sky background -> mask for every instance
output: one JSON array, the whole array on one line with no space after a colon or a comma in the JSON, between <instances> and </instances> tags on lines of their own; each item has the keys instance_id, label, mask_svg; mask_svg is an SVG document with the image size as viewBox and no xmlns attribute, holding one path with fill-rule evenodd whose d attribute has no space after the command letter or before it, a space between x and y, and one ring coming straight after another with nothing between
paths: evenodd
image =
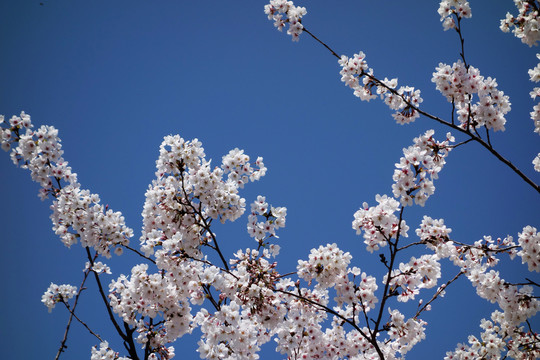
<instances>
[{"instance_id":1,"label":"sky background","mask_svg":"<svg viewBox=\"0 0 540 360\"><path fill-rule=\"evenodd\" d=\"M36 127L46 124L59 128L66 159L78 175L82 187L100 195L103 203L124 214L128 226L134 228L133 246L138 244L145 190L153 178L159 145L165 135L180 134L185 140L199 138L208 157L219 165L222 156L238 146L253 158L262 156L269 173L260 181L248 185L242 194L249 205L260 193L273 205L288 207L287 227L278 232L282 253L278 259L280 273L294 271L298 259L307 259L310 249L333 242L353 255L352 264L377 277L381 286L383 268L376 255L370 255L351 227L353 215L364 201L374 206L376 194L391 194L392 174L404 148L412 144L412 138L432 128L441 139L448 130L425 118L407 126L396 125L385 105L379 101L361 102L341 83L336 58L304 33L296 44L284 33L277 32L262 10L266 1L157 1L129 0L102 1L34 0L4 0L0 4L0 112L8 118L23 111L30 114ZM0 356L21 359L52 359L57 352L67 320L67 312L58 305L50 315L39 300L51 282L79 286L86 257L80 245L67 250L51 230L49 201L41 202L28 172L14 167L6 153L0 157L1 212L0 218L2 249L0 256L3 290L0 299ZM438 62L453 63L459 59L459 41L454 31L443 32L435 1L329 1L310 0L296 3L308 7L304 25L342 55L365 51L368 64L380 78L398 77L399 83L422 89L423 110L449 120L452 108L430 82ZM436 191L424 207L407 208L405 218L411 228L408 241L415 241L414 231L424 215L444 219L455 240L471 243L489 234L495 237L515 236L527 225L539 226L540 204L538 194L516 175L477 144L469 144L451 152L436 184ZM517 13L512 1L471 0L473 18L463 22L467 61L484 75L494 77L513 103L504 133L492 135L493 146L538 183L540 176L533 171L531 161L540 150L540 142L528 115L535 103L528 96L534 85L528 81L527 70L537 65L536 50L497 29L507 11ZM471 333L478 335L480 318L488 317L495 307L478 297L466 279L460 279L426 316L428 338L415 347L408 358L441 358ZM106 319L104 306L96 296L94 283L90 282L80 301L80 315L122 355L123 348ZM232 224L215 229L226 255L255 245L245 230L247 219L243 217ZM74 323L63 359L85 359L98 341L79 325ZM519 282L525 277L540 280L518 261L505 261L497 268L505 280ZM106 284L141 261L137 257L127 254L106 261L114 273L103 277ZM197 331L175 343L178 359L199 359L195 350L199 335ZM272 345L263 347L262 359L281 358ZM453 277L459 270L444 263L442 283ZM421 254L411 250L401 261ZM531 322L540 328L537 317Z\"/></svg>"}]
</instances>

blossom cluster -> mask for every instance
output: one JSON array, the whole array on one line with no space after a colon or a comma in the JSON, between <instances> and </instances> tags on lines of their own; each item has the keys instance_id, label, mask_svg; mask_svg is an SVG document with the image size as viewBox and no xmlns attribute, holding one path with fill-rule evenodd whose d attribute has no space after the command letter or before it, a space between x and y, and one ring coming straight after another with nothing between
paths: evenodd
<instances>
[{"instance_id":1,"label":"blossom cluster","mask_svg":"<svg viewBox=\"0 0 540 360\"><path fill-rule=\"evenodd\" d=\"M500 253L508 253L511 258L518 255L529 264L529 269L537 269L537 265L540 260L536 230L530 226L526 226L519 235L520 239L521 250L517 251L513 238L509 236L503 240L499 239L495 242L489 235L471 245L461 245L455 243L447 237L451 230L446 228L442 220L434 220L425 216L421 225L416 231L420 237L439 259L447 258L451 260L471 282L479 296L493 303L497 303L502 311L498 321L508 334L515 332L519 325L535 315L540 309L540 301L533 296L532 286L527 285L521 286L508 283L500 277L499 272L492 269L498 262L499 258L495 256Z\"/></svg>"},{"instance_id":2,"label":"blossom cluster","mask_svg":"<svg viewBox=\"0 0 540 360\"><path fill-rule=\"evenodd\" d=\"M446 64L440 63L433 74L432 81L436 84L436 88L446 97L448 101L454 104L457 110L458 118L462 128L466 129L484 126L495 131L504 131L506 121L505 116L510 110L510 106L509 97L505 95L503 91L498 90L496 80L490 77L484 78L478 69L472 66L466 66L460 59L451 66ZM473 104L473 97L475 93L479 100Z\"/></svg>"},{"instance_id":3,"label":"blossom cluster","mask_svg":"<svg viewBox=\"0 0 540 360\"><path fill-rule=\"evenodd\" d=\"M534 122L534 132L540 134L540 104L536 104L533 108L533 110L530 114L531 118ZM528 73L531 81L536 83L540 81L540 63L534 68L529 70ZM535 87L530 93L531 98L535 100L540 96L540 87ZM537 58L540 59L540 54L537 54Z\"/></svg>"},{"instance_id":4,"label":"blossom cluster","mask_svg":"<svg viewBox=\"0 0 540 360\"><path fill-rule=\"evenodd\" d=\"M539 11L537 1L513 0L519 12L517 16L507 13L506 18L501 20L500 29L504 32L512 31L512 33L524 43L530 46L536 45L540 38L539 23L538 19Z\"/></svg>"},{"instance_id":5,"label":"blossom cluster","mask_svg":"<svg viewBox=\"0 0 540 360\"><path fill-rule=\"evenodd\" d=\"M230 288L222 288L222 293L227 294L230 298L234 298L238 299L238 303L245 306L249 309L250 316L258 318L261 323L269 324L268 322L275 323L278 318L284 315L283 309L279 304L281 300L274 292L275 288L280 276L276 269L276 261L270 262L270 258L275 256L274 249L265 249L261 251L254 249L239 250L235 255L235 259L231 260L234 269L233 273L236 278L236 284L235 293L232 293Z\"/></svg>"},{"instance_id":6,"label":"blossom cluster","mask_svg":"<svg viewBox=\"0 0 540 360\"><path fill-rule=\"evenodd\" d=\"M424 135L414 138L414 144L403 150L404 155L396 166L393 176L394 183L392 186L393 193L395 198L399 198L402 206L412 205L413 201L418 205L424 206L425 202L434 192L435 188L433 180L438 178L438 174L446 162L445 159L451 149L450 143L454 142L454 137L449 133L446 134L446 139L440 143L433 138L434 130L428 130Z\"/></svg>"},{"instance_id":7,"label":"blossom cluster","mask_svg":"<svg viewBox=\"0 0 540 360\"><path fill-rule=\"evenodd\" d=\"M380 96L389 108L396 111L392 116L398 124L405 124L413 122L419 117L418 106L423 100L420 96L420 91L408 86L402 86L397 89L397 79L388 80L387 78L381 81L374 77L373 73L373 69L369 68L365 59L365 55L361 50L358 54L354 54L352 58L342 55L338 62L341 67L340 73L342 82L353 90L355 95L365 102Z\"/></svg>"},{"instance_id":8,"label":"blossom cluster","mask_svg":"<svg viewBox=\"0 0 540 360\"><path fill-rule=\"evenodd\" d=\"M258 196L256 201L251 204L251 213L248 217L248 224L247 226L248 234L261 244L269 237L276 237L276 230L285 226L287 209L283 207L269 207L264 196ZM259 216L264 217L265 221L258 221Z\"/></svg>"},{"instance_id":9,"label":"blossom cluster","mask_svg":"<svg viewBox=\"0 0 540 360\"><path fill-rule=\"evenodd\" d=\"M40 184L39 196L43 201L50 195L55 199L51 205L53 229L65 245L69 247L79 239L83 247L92 247L100 254L110 258L111 247L115 247L118 254L122 251L121 246L129 245L129 239L132 235L132 230L125 225L124 219L120 212L115 212L100 204L99 196L81 188L77 180L77 174L73 173L67 162L62 158L63 152L57 130L50 126L42 126L37 130L32 130L33 126L29 115L23 112L18 116L14 116L9 120L9 124L4 129L4 117L0 116L0 131L2 148L7 151L11 149L11 158L15 164L31 172L32 179Z\"/></svg>"},{"instance_id":10,"label":"blossom cluster","mask_svg":"<svg viewBox=\"0 0 540 360\"><path fill-rule=\"evenodd\" d=\"M378 205L370 207L364 201L363 207L354 214L354 219L352 227L359 236L363 231L364 242L367 246L367 251L372 252L377 250L381 247L385 247L391 239L400 236L408 237L407 232L409 228L406 224L405 220L401 220L394 214L400 210L398 201L385 195L377 195L376 198Z\"/></svg>"},{"instance_id":11,"label":"blossom cluster","mask_svg":"<svg viewBox=\"0 0 540 360\"><path fill-rule=\"evenodd\" d=\"M347 308L345 313L349 313L358 302L362 311L366 313L375 308L376 305L379 301L375 293L378 288L375 278L363 272L357 267L353 267L348 269L347 270L347 274L353 274L353 280L349 279L348 275L344 274L337 278L335 287L337 295L335 299L336 303L340 306L347 303ZM357 277L360 281L356 284Z\"/></svg>"},{"instance_id":12,"label":"blossom cluster","mask_svg":"<svg viewBox=\"0 0 540 360\"><path fill-rule=\"evenodd\" d=\"M60 302L66 301L72 298L76 294L77 288L73 286L65 284L61 285L57 285L52 282L49 287L46 291L42 296L41 302L47 307L50 313L57 303Z\"/></svg>"},{"instance_id":13,"label":"blossom cluster","mask_svg":"<svg viewBox=\"0 0 540 360\"><path fill-rule=\"evenodd\" d=\"M440 2L438 12L445 31L453 28L457 28L453 14L457 19L466 18L470 18L472 15L470 6L467 0L444 0Z\"/></svg>"},{"instance_id":14,"label":"blossom cluster","mask_svg":"<svg viewBox=\"0 0 540 360\"><path fill-rule=\"evenodd\" d=\"M206 160L202 145L198 140L186 141L177 135L165 137L160 149L160 156L156 163L156 178L147 191L143 212L143 226L141 240L142 249L147 256L152 254L154 247L171 240L176 248L185 252L191 256L199 256L199 246L213 240L210 234L204 231L208 226L211 219L219 219L222 223L237 220L245 211L245 199L238 194L238 189L243 187L247 182L258 180L267 173L262 158L258 157L255 163L256 169L249 163L250 158L240 150L234 149L223 157L221 167L211 168L211 162Z\"/></svg>"},{"instance_id":15,"label":"blossom cluster","mask_svg":"<svg viewBox=\"0 0 540 360\"><path fill-rule=\"evenodd\" d=\"M31 172L32 180L40 184L41 187L39 195L42 200L46 198L50 194L54 194L56 189L54 188L55 182L63 181L73 186L78 186L76 174L72 172L66 161L62 158L63 152L58 134L58 130L51 126L42 126L37 130L32 130L33 126L30 116L23 111L19 116L12 116L6 124L4 116L0 116L0 133L1 147L6 151L11 150L10 156L14 164Z\"/></svg>"},{"instance_id":16,"label":"blossom cluster","mask_svg":"<svg viewBox=\"0 0 540 360\"><path fill-rule=\"evenodd\" d=\"M99 254L109 258L111 254L111 247L115 248L114 252L118 255L122 254L122 246L129 246L129 238L133 236L132 230L125 226L125 220L120 212L115 212L100 203L99 196L77 186L69 185L64 187L58 192L51 208L53 212L50 217L53 223L53 229L68 248L79 240L83 247L93 247Z\"/></svg>"},{"instance_id":17,"label":"blossom cluster","mask_svg":"<svg viewBox=\"0 0 540 360\"><path fill-rule=\"evenodd\" d=\"M97 274L105 273L107 274L111 274L111 270L110 267L100 261L98 262L94 262L92 265L88 260L85 265L85 269L82 271L85 271L89 269Z\"/></svg>"},{"instance_id":18,"label":"blossom cluster","mask_svg":"<svg viewBox=\"0 0 540 360\"><path fill-rule=\"evenodd\" d=\"M220 294L216 310L213 314L204 308L199 311L195 317L195 321L204 335L199 342L199 352L201 356L210 359L257 359L260 346L270 340L282 323L287 314L287 308L283 303L283 295L275 290L279 288L280 276L275 269L277 263L269 261L274 255L272 250L265 248L260 251L256 249L239 250L231 261L231 270L217 274L212 284Z\"/></svg>"},{"instance_id":19,"label":"blossom cluster","mask_svg":"<svg viewBox=\"0 0 540 360\"><path fill-rule=\"evenodd\" d=\"M425 327L427 324L425 321L413 318L411 318L406 321L404 315L397 310L392 310L388 309L391 317L391 324L389 332L390 339L392 339L391 347L396 351L403 355L404 355L413 348L412 347L425 338Z\"/></svg>"},{"instance_id":20,"label":"blossom cluster","mask_svg":"<svg viewBox=\"0 0 540 360\"><path fill-rule=\"evenodd\" d=\"M412 257L411 259L407 264L403 263L399 264L399 270L392 270L389 283L396 292L398 288L402 290L398 294L397 301L405 302L415 299L415 295L419 294L419 290L423 288L431 288L437 285L437 281L441 276L441 267L438 256L434 255L423 255L419 258ZM386 283L387 277L385 277L384 282Z\"/></svg>"},{"instance_id":21,"label":"blossom cluster","mask_svg":"<svg viewBox=\"0 0 540 360\"><path fill-rule=\"evenodd\" d=\"M505 323L503 314L496 310L491 315L491 320L482 319L480 326L483 330L479 339L471 334L468 339L468 344L458 344L455 350L451 352L447 352L444 360L488 359L500 359L506 349L508 350L506 357L516 359L536 359L540 357L540 348L537 344L537 335L523 329L523 327L518 327L509 329L504 326Z\"/></svg>"},{"instance_id":22,"label":"blossom cluster","mask_svg":"<svg viewBox=\"0 0 540 360\"><path fill-rule=\"evenodd\" d=\"M317 282L322 288L326 288L334 286L338 277L347 273L347 268L352 257L348 252L345 253L337 247L338 246L334 243L311 250L308 261L299 260L297 268L299 277L309 282L315 278Z\"/></svg>"},{"instance_id":23,"label":"blossom cluster","mask_svg":"<svg viewBox=\"0 0 540 360\"><path fill-rule=\"evenodd\" d=\"M188 275L175 279L173 274L166 276L160 273L147 274L148 264L142 264L132 267L130 279L123 274L109 285L109 298L112 309L128 324L136 327L138 334L137 341L158 352L168 351L165 345L175 340L184 334L192 332L192 323L191 309L189 302L189 294L198 291L199 285L195 283L191 284L182 284ZM164 322L144 322L143 317L155 318L159 315L164 318Z\"/></svg>"},{"instance_id":24,"label":"blossom cluster","mask_svg":"<svg viewBox=\"0 0 540 360\"><path fill-rule=\"evenodd\" d=\"M267 316L275 307L271 299L280 302L273 294L273 288L277 279L274 264L267 260L279 252L279 247L266 241L271 237L277 237L276 230L285 225L286 208L269 206L262 195L252 204L248 232L258 240L260 251L252 249L238 252L231 268L224 261L221 268L211 264L203 250L213 249L220 255L217 238L210 228L211 220L234 221L245 212L245 201L238 192L246 183L260 179L266 172L262 158L257 158L254 164L250 164L250 157L237 148L223 156L221 166L212 168L206 159L202 145L198 140L186 141L178 136L166 136L160 148L160 156L156 163L156 178L147 191L143 214L141 249L147 257L154 256L158 272L149 275L147 264L135 266L130 277L121 276L110 285L110 298L112 309L129 324L135 326L139 334L138 341L160 352L168 344L199 326L203 333L199 351L208 358L222 358L224 354L233 353L240 358L249 358L258 351L259 345L255 344L264 322L251 320L264 315L274 322L283 317L283 312L275 316ZM208 298L216 311L214 315L203 308L194 316L191 305L202 305ZM245 329L251 328L256 330L236 331L238 322ZM213 290L217 291L218 299L212 297ZM266 221L258 222L258 216L264 217ZM148 323L145 318L156 319Z\"/></svg>"},{"instance_id":25,"label":"blossom cluster","mask_svg":"<svg viewBox=\"0 0 540 360\"><path fill-rule=\"evenodd\" d=\"M220 310L213 315L203 308L197 315L196 320L199 325L203 335L201 339L198 343L199 346L198 351L201 358L212 359L227 359L236 360L245 359L250 360L258 359L257 353L260 349L260 345L266 343L271 338L264 331L263 327L255 321L250 321L247 315L234 300L228 305L221 306Z\"/></svg>"},{"instance_id":26,"label":"blossom cluster","mask_svg":"<svg viewBox=\"0 0 540 360\"><path fill-rule=\"evenodd\" d=\"M405 316L397 310L389 310L390 316L385 326L388 332L388 337L377 339L377 352L372 341L367 341L366 334L371 331L366 328L352 329L349 333L344 329L343 320L347 319L350 323L358 324L361 313L367 314L370 310L375 308L378 298L374 295L377 288L375 278L362 273L358 267L346 268L350 262L350 254L342 251L334 243L312 250L308 261L299 261L298 272L302 279L316 282L315 289L329 289L331 285L336 291L335 301L337 305L332 308L340 316L334 316L331 327L326 330L323 336L311 337L313 344L306 344L307 349L311 350L306 358L349 358L370 359L380 358L381 354L387 359L397 359L400 353L402 358L411 348L425 337L424 329L427 323L415 317L405 320ZM325 351L321 354L310 349L317 348L319 344L325 345ZM311 329L306 336L317 333ZM298 294L305 290L298 288ZM299 344L295 342L292 346ZM299 350L304 348L299 346Z\"/></svg>"},{"instance_id":27,"label":"blossom cluster","mask_svg":"<svg viewBox=\"0 0 540 360\"><path fill-rule=\"evenodd\" d=\"M526 226L521 233L518 233L518 242L521 248L517 254L522 258L522 263L527 263L529 271L533 271L540 272L540 233L538 233L536 228L531 226Z\"/></svg>"},{"instance_id":28,"label":"blossom cluster","mask_svg":"<svg viewBox=\"0 0 540 360\"><path fill-rule=\"evenodd\" d=\"M532 163L535 171L540 172L540 153L533 159Z\"/></svg>"},{"instance_id":29,"label":"blossom cluster","mask_svg":"<svg viewBox=\"0 0 540 360\"><path fill-rule=\"evenodd\" d=\"M301 22L303 16L307 14L306 8L304 7L295 6L292 1L282 0L271 0L269 4L265 5L264 10L268 17L268 19L274 21L274 26L281 32L287 22L289 26L287 34L291 35L293 41L299 41L299 36L303 31L303 26Z\"/></svg>"},{"instance_id":30,"label":"blossom cluster","mask_svg":"<svg viewBox=\"0 0 540 360\"><path fill-rule=\"evenodd\" d=\"M91 356L90 360L130 360L130 358L126 357L120 357L118 353L111 349L107 341L104 341L100 343L99 349L95 346L92 347L91 352Z\"/></svg>"},{"instance_id":31,"label":"blossom cluster","mask_svg":"<svg viewBox=\"0 0 540 360\"><path fill-rule=\"evenodd\" d=\"M433 219L428 216L424 216L422 221L420 227L415 231L417 235L424 243L428 244L439 243L443 243L449 240L449 234L451 233L452 229L445 227L443 219Z\"/></svg>"}]
</instances>

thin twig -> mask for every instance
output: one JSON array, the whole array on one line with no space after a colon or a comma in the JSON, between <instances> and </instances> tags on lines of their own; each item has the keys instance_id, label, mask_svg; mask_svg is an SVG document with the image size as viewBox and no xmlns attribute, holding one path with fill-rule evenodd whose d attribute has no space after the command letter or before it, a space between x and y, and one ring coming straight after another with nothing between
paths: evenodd
<instances>
[{"instance_id":1,"label":"thin twig","mask_svg":"<svg viewBox=\"0 0 540 360\"><path fill-rule=\"evenodd\" d=\"M436 299L437 299L440 294L444 291L445 291L448 286L456 280L462 275L464 274L461 270L454 278L450 280L443 286L441 286L433 296L423 307L418 310L416 314L413 318L415 319Z\"/></svg>"},{"instance_id":2,"label":"thin twig","mask_svg":"<svg viewBox=\"0 0 540 360\"><path fill-rule=\"evenodd\" d=\"M325 43L318 38L304 27L303 30L303 31L307 33L331 52L333 56L334 56L339 59L341 59L341 57L332 49Z\"/></svg>"},{"instance_id":3,"label":"thin twig","mask_svg":"<svg viewBox=\"0 0 540 360\"><path fill-rule=\"evenodd\" d=\"M127 245L121 245L125 248L133 252L149 261L153 263L154 264L156 264L156 261L146 256L139 251Z\"/></svg>"},{"instance_id":4,"label":"thin twig","mask_svg":"<svg viewBox=\"0 0 540 360\"><path fill-rule=\"evenodd\" d=\"M75 305L73 309L70 308L68 303L64 301L62 301L62 302L73 317L82 325L95 337L101 342L103 341L101 337L89 328L89 326L84 322L74 313L75 307Z\"/></svg>"},{"instance_id":5,"label":"thin twig","mask_svg":"<svg viewBox=\"0 0 540 360\"><path fill-rule=\"evenodd\" d=\"M469 142L475 140L472 138L470 138L466 140L457 144L453 145L446 146L449 148L456 148Z\"/></svg>"},{"instance_id":6,"label":"thin twig","mask_svg":"<svg viewBox=\"0 0 540 360\"><path fill-rule=\"evenodd\" d=\"M70 313L69 319L65 330L63 339L56 355L55 360L59 359L62 352L67 348L66 344L70 327L73 317L74 317L86 327L93 334L94 334L85 324L76 317L74 312L77 306L80 295L84 288L85 283L91 269L87 269L84 273L83 279L79 287L79 290L76 295L73 305L73 309L70 309L68 304L63 300L62 301Z\"/></svg>"}]
</instances>

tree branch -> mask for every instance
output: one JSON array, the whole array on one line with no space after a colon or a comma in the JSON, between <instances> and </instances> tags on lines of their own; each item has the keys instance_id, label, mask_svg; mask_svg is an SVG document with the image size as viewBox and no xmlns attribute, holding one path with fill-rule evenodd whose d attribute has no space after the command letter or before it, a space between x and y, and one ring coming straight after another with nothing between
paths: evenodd
<instances>
[{"instance_id":1,"label":"tree branch","mask_svg":"<svg viewBox=\"0 0 540 360\"><path fill-rule=\"evenodd\" d=\"M83 279L79 287L79 291L76 294L72 310L69 306L62 298L62 302L66 307L70 313L69 319L65 330L63 339L56 355L55 360L58 360L65 348L67 348L66 344L68 335L73 317L74 317L90 331L96 337L101 340L98 335L94 334L86 325L75 316L75 310L77 306L79 297L84 288L85 283L91 269L87 269L84 273Z\"/></svg>"},{"instance_id":2,"label":"tree branch","mask_svg":"<svg viewBox=\"0 0 540 360\"><path fill-rule=\"evenodd\" d=\"M128 351L132 360L139 360L132 337L133 332L124 321L124 326L126 330L126 333L123 333L118 323L115 318L100 280L98 274L94 271L94 277L98 286L99 292L101 296L109 316L109 318L113 324L117 332L124 341L126 343L130 345L125 347ZM94 262L88 247L86 247L87 256L90 262L91 266L93 266Z\"/></svg>"},{"instance_id":3,"label":"tree branch","mask_svg":"<svg viewBox=\"0 0 540 360\"><path fill-rule=\"evenodd\" d=\"M540 185L538 185L530 179L514 165L508 160L501 155L488 143L487 143L479 136L474 135L470 130L468 126L464 129L454 124L452 117L452 122L448 122L434 115L428 113L415 106L402 95L398 94L398 92L388 86L372 75L365 73L363 74L367 76L379 86L383 87L395 95L400 97L410 108L416 111L420 114L426 117L458 131L468 136L473 140L477 142L485 148L496 157L496 158L509 167L520 177L535 190L540 194ZM304 31L314 39L330 51L332 55L339 59L340 57L330 46L323 42L304 27ZM461 53L466 67L468 66L464 58L464 46L462 41L462 49ZM461 33L459 30L460 39L462 39Z\"/></svg>"},{"instance_id":4,"label":"tree branch","mask_svg":"<svg viewBox=\"0 0 540 360\"><path fill-rule=\"evenodd\" d=\"M456 276L450 280L443 286L441 286L433 296L423 307L418 310L416 314L413 318L416 319L422 312L426 310L426 309L434 300L438 298L438 297L448 286L449 285L459 278L460 276L464 274L461 270Z\"/></svg>"}]
</instances>

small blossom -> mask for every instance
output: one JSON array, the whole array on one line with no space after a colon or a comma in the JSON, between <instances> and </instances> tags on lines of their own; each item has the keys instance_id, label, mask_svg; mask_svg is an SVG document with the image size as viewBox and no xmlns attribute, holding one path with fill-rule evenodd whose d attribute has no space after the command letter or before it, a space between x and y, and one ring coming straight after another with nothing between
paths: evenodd
<instances>
[{"instance_id":1,"label":"small blossom","mask_svg":"<svg viewBox=\"0 0 540 360\"><path fill-rule=\"evenodd\" d=\"M528 1L522 0L513 0L518 10L518 14L517 17L507 12L505 19L500 20L500 29L504 32L508 32L511 30L514 35L524 43L530 46L537 45L537 43L540 39L540 29L538 15L539 17L538 10L535 6L531 6Z\"/></svg>"},{"instance_id":2,"label":"small blossom","mask_svg":"<svg viewBox=\"0 0 540 360\"><path fill-rule=\"evenodd\" d=\"M49 314L58 302L66 301L72 298L76 294L77 288L73 286L65 284L61 285L57 285L52 282L49 287L43 295L41 302L48 308Z\"/></svg>"}]
</instances>

